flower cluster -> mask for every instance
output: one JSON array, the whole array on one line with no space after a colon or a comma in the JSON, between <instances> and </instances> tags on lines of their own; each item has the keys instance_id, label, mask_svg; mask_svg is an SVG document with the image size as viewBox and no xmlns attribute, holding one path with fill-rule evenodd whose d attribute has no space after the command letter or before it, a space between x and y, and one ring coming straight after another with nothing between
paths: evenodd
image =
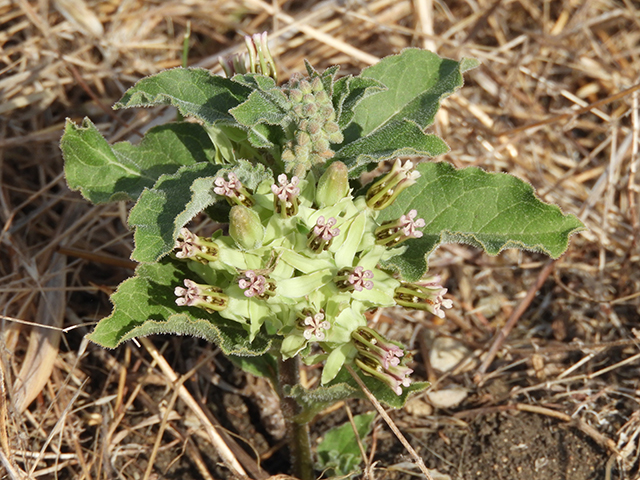
<instances>
[{"instance_id":1,"label":"flower cluster","mask_svg":"<svg viewBox=\"0 0 640 480\"><path fill-rule=\"evenodd\" d=\"M176 305L202 308L243 325L251 340L264 328L270 333L282 334L281 352L284 358L310 354L309 343L316 342L324 352L325 366L322 376L322 383L332 381L345 362L355 363L363 372L380 380L399 395L410 383L411 369L406 366L408 359L404 349L367 327L365 312L374 308L398 305L429 311L438 316L444 316L443 309L452 307L437 276L414 283L401 282L379 266L398 252L390 249L407 240L420 238L425 222L413 209L396 220L380 224L376 221L380 209L392 203L399 192L418 178L412 164L396 161L390 172L372 185L366 195L354 198L350 193L347 167L340 162L333 162L317 181L311 171L303 178L281 174L270 184L261 184L252 190L244 188L240 170L228 171L214 179L214 192L228 199L231 205L228 235L219 230L210 238L202 238L183 228L176 242L175 257L186 261L198 260L189 267L210 285L199 284L189 279L175 289ZM299 81L296 86L305 92L316 87Z\"/></svg>"}]
</instances>

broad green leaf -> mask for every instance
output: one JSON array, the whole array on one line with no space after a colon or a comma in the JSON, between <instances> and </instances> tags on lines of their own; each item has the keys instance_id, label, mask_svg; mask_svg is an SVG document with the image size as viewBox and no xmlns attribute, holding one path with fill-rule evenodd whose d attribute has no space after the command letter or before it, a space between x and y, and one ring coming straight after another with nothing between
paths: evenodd
<instances>
[{"instance_id":1,"label":"broad green leaf","mask_svg":"<svg viewBox=\"0 0 640 480\"><path fill-rule=\"evenodd\" d=\"M344 162L349 167L349 174L351 178L356 177L360 174L367 164L376 163L401 156L427 156L432 157L444 154L450 150L447 144L435 134L425 134L420 126L411 120L399 120L390 123L379 129L370 135L361 138L341 148L333 159Z\"/></svg>"},{"instance_id":2,"label":"broad green leaf","mask_svg":"<svg viewBox=\"0 0 640 480\"><path fill-rule=\"evenodd\" d=\"M318 463L316 465L316 470L325 472L328 478L348 476L357 472L357 468L363 461L358 443L359 439L366 448L367 443L366 439L371 431L377 412L371 412L354 416L353 420L358 434L357 438L351 422L346 422L342 425L331 429L325 434L323 439L317 446Z\"/></svg>"},{"instance_id":3,"label":"broad green leaf","mask_svg":"<svg viewBox=\"0 0 640 480\"><path fill-rule=\"evenodd\" d=\"M182 286L184 278L194 279L195 274L187 268L185 264L168 258L159 263L139 265L135 276L123 282L111 297L114 309L111 315L101 320L88 338L92 341L106 348L114 348L126 341L138 337L154 334L166 334L189 335L203 338L218 345L225 354L240 356L255 356L264 354L270 347L271 341L266 338L256 338L253 343L248 342L247 332L239 325L194 307L180 307L176 305L174 290L176 286Z\"/></svg>"},{"instance_id":4,"label":"broad green leaf","mask_svg":"<svg viewBox=\"0 0 640 480\"><path fill-rule=\"evenodd\" d=\"M441 100L452 93L463 84L462 72L472 66L474 62L466 60L461 62L441 58L430 51L410 48L397 55L386 57L376 64L362 71L360 77L374 79L385 85L386 90L363 99L355 107L353 119L345 132L345 141L334 158L346 162L355 177L364 164L406 154L432 156L441 154L447 148L443 141L433 136L424 134L423 130L433 122ZM396 141L396 137L402 137L402 142Z\"/></svg>"},{"instance_id":5,"label":"broad green leaf","mask_svg":"<svg viewBox=\"0 0 640 480\"><path fill-rule=\"evenodd\" d=\"M200 125L191 123L167 124L150 129L138 145L134 145L128 142L120 142L110 146L91 121L85 117L80 128L68 119L65 128L65 132L61 140L61 147L65 160L65 174L70 188L81 192L83 196L93 203L103 203L121 200L137 199L145 188L151 188L162 174L174 173L180 166L209 161L214 157L215 150L205 130Z\"/></svg>"},{"instance_id":6,"label":"broad green leaf","mask_svg":"<svg viewBox=\"0 0 640 480\"><path fill-rule=\"evenodd\" d=\"M421 175L416 184L402 192L392 206L382 211L378 219L380 223L398 218L412 209L417 209L419 218L425 219L426 226L420 229L423 233L422 238L406 240L407 249L400 255L391 258L385 266L399 269L405 280L416 281L427 271L427 257L441 243L465 243L483 249L492 256L507 248L516 248L545 253L553 258L558 258L567 248L570 235L584 229L584 225L573 215L564 215L557 206L546 204L537 198L531 185L511 175L500 173L488 173L474 166L459 170L447 163L428 163L420 163L417 168Z\"/></svg>"},{"instance_id":7,"label":"broad green leaf","mask_svg":"<svg viewBox=\"0 0 640 480\"><path fill-rule=\"evenodd\" d=\"M215 202L217 198L213 191L214 181L221 166L206 162L182 167L174 174L161 176L153 188L144 191L130 213L128 221L130 226L135 227L134 239L135 243L135 248L131 258L140 262L154 262L172 250L179 231L186 224L196 215Z\"/></svg>"},{"instance_id":8,"label":"broad green leaf","mask_svg":"<svg viewBox=\"0 0 640 480\"><path fill-rule=\"evenodd\" d=\"M159 105L172 105L178 108L181 114L186 117L194 117L208 124L220 123L234 125L236 123L229 111L246 100L251 92L250 88L223 77L214 75L205 69L175 68L142 79L127 91L119 102L115 104L114 109L137 107L145 107Z\"/></svg>"}]
</instances>

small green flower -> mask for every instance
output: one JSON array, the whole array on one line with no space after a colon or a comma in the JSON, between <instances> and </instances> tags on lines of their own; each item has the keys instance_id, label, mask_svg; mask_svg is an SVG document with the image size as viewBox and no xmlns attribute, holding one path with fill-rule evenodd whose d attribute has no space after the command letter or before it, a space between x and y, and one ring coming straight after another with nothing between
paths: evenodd
<instances>
[{"instance_id":1,"label":"small green flower","mask_svg":"<svg viewBox=\"0 0 640 480\"><path fill-rule=\"evenodd\" d=\"M453 304L452 300L442 298L448 290L440 285L440 277L436 275L428 277L418 282L414 283L402 282L400 286L396 288L394 298L398 305L410 308L425 310L443 319L445 314L442 308L452 308Z\"/></svg>"},{"instance_id":2,"label":"small green flower","mask_svg":"<svg viewBox=\"0 0 640 480\"><path fill-rule=\"evenodd\" d=\"M417 210L413 209L406 215L402 215L398 220L384 223L375 230L376 243L382 245L389 247L393 247L410 238L421 238L424 234L416 228L425 227L425 222L423 218L414 219L417 215Z\"/></svg>"},{"instance_id":3,"label":"small green flower","mask_svg":"<svg viewBox=\"0 0 640 480\"><path fill-rule=\"evenodd\" d=\"M273 59L269 50L268 44L267 31L244 37L248 53L241 53L232 55L228 57L219 57L219 62L224 71L227 78L231 78L236 74L259 73L273 78L277 83L277 71L274 59Z\"/></svg>"},{"instance_id":4,"label":"small green flower","mask_svg":"<svg viewBox=\"0 0 640 480\"><path fill-rule=\"evenodd\" d=\"M209 238L200 237L192 233L186 228L182 228L174 247L176 257L182 259L193 259L205 263L217 260L219 251L218 246Z\"/></svg>"},{"instance_id":5,"label":"small green flower","mask_svg":"<svg viewBox=\"0 0 640 480\"><path fill-rule=\"evenodd\" d=\"M228 172L228 181L225 181L223 177L217 177L214 181L215 186L214 189L214 193L225 197L230 205L243 205L247 207L252 207L254 203L250 193L248 191L233 172Z\"/></svg>"},{"instance_id":6,"label":"small green flower","mask_svg":"<svg viewBox=\"0 0 640 480\"><path fill-rule=\"evenodd\" d=\"M354 362L367 374L376 378L387 384L397 395L402 395L402 387L409 387L411 383L410 376L413 370L404 365L405 353L401 347L394 343L389 341L372 329L362 326L351 334L358 353Z\"/></svg>"}]
</instances>

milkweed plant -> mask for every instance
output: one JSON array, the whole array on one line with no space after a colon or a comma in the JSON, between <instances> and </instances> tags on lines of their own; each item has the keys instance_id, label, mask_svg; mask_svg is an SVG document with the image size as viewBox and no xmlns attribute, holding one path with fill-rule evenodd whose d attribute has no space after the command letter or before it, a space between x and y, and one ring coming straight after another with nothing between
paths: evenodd
<instances>
[{"instance_id":1,"label":"milkweed plant","mask_svg":"<svg viewBox=\"0 0 640 480\"><path fill-rule=\"evenodd\" d=\"M428 273L427 258L441 242L468 243L494 255L508 247L543 252L555 258L566 250L569 236L583 227L578 219L540 201L529 184L507 174L485 172L475 167L456 169L448 163L420 160L448 152L446 142L424 130L432 123L442 100L463 85L463 73L478 64L472 60L453 61L413 47L363 70L360 75L339 76L337 65L320 72L307 63L305 74L294 74L287 83L277 85L277 67L269 52L266 33L246 38L248 52L220 60L226 76L217 76L204 69L176 68L142 79L125 93L115 109L171 105L180 112L180 121L150 128L139 143L119 142L110 146L87 117L79 127L68 119L61 143L68 185L94 204L134 200L128 219L136 240L132 258L139 263L134 277L123 282L112 296L113 314L100 321L88 339L109 349L136 337L162 333L199 336L213 342L244 370L270 378L283 398L296 400L288 422L303 427L321 408L361 393L344 366L350 366L377 398L391 407L401 407L410 392L423 390L429 384L412 381L411 356L405 347L367 325L367 311L397 305L443 317L452 304L438 275ZM291 375L282 375L296 361L323 365L319 387L307 390ZM361 174L381 165L381 174L368 184L361 184Z\"/></svg>"}]
</instances>

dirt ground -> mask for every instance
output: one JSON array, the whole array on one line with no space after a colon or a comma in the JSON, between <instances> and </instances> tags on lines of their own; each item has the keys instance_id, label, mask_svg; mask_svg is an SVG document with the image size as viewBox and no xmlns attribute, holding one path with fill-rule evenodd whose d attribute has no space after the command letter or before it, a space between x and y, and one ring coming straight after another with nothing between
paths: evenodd
<instances>
[{"instance_id":1,"label":"dirt ground","mask_svg":"<svg viewBox=\"0 0 640 480\"><path fill-rule=\"evenodd\" d=\"M242 35L267 30L282 81L303 68L304 58L320 69L339 63L343 74L353 73L408 46L428 48L451 58L476 57L482 65L465 74L466 86L445 101L432 127L452 148L441 160L513 174L533 184L542 199L578 216L589 229L574 236L567 254L552 264L542 255L509 250L494 258L460 245L442 246L429 261L434 272L442 275L454 305L444 319L392 309L370 315L381 332L407 344L414 352L414 379L431 381L433 387L390 416L421 456L434 479L638 479L640 447L640 261L638 81L640 77L640 7L632 0L447 0L295 1L227 0L0 0L0 313L1 317L0 478L113 479L179 478L183 480L232 478L208 432L220 425L223 441L252 479L289 473L288 456L279 423L277 400L263 382L245 376L209 344L185 337L155 337L108 351L83 341L96 321L110 313L109 294L132 273L132 236L126 225L127 204L91 205L66 186L58 144L66 117L78 122L88 115L109 141L138 141L137 133L176 117L169 108L111 111L110 106L139 78L181 64L183 35L191 27L189 64L219 72L217 56L244 50ZM370 438L366 463L372 479L409 479L420 475L408 453L379 418ZM314 444L331 427L348 421L344 404L319 415L310 426ZM373 409L366 401L349 401L354 414ZM307 382L317 381L318 370L305 370Z\"/></svg>"}]
</instances>

